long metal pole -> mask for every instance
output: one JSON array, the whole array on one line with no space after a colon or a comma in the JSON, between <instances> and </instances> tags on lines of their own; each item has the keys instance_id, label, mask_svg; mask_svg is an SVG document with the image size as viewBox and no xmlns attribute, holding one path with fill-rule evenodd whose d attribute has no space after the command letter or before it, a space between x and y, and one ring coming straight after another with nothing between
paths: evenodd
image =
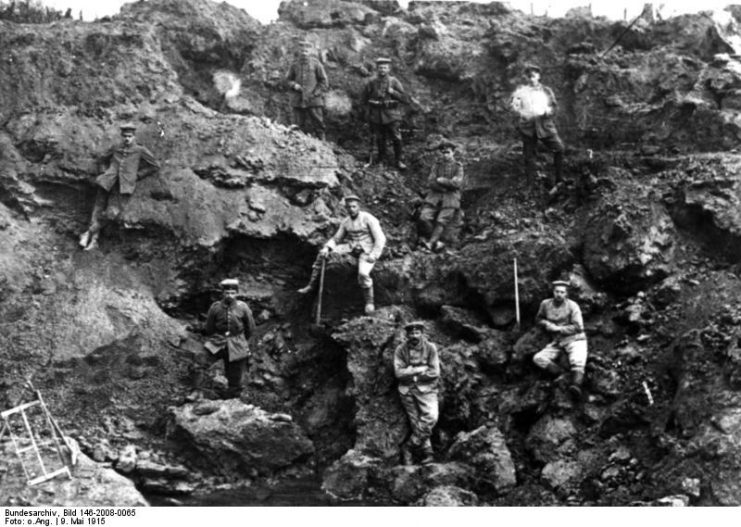
<instances>
[{"instance_id":1,"label":"long metal pole","mask_svg":"<svg viewBox=\"0 0 741 527\"><path fill-rule=\"evenodd\" d=\"M516 319L516 325L519 330L520 327L520 311L519 294L518 275L518 271L517 260L518 259L514 258L514 283L515 297Z\"/></svg>"},{"instance_id":2,"label":"long metal pole","mask_svg":"<svg viewBox=\"0 0 741 527\"><path fill-rule=\"evenodd\" d=\"M315 323L318 325L321 323L321 317L322 301L324 285L326 258L322 258L322 261L320 275L320 279L318 295L316 315Z\"/></svg>"}]
</instances>

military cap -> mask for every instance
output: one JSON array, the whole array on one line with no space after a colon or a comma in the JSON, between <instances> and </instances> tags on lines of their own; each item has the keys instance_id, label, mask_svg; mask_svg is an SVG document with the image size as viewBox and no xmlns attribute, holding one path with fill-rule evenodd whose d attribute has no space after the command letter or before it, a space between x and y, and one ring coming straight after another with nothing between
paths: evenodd
<instances>
[{"instance_id":1,"label":"military cap","mask_svg":"<svg viewBox=\"0 0 741 527\"><path fill-rule=\"evenodd\" d=\"M525 63L523 70L525 74L530 73L528 72L534 71L540 73L541 73L541 68L537 65L530 63L526 64Z\"/></svg>"},{"instance_id":2,"label":"military cap","mask_svg":"<svg viewBox=\"0 0 741 527\"><path fill-rule=\"evenodd\" d=\"M457 149L457 145L451 141L446 139L442 139L436 148L439 150L441 150L445 148L449 148L453 150Z\"/></svg>"},{"instance_id":3,"label":"military cap","mask_svg":"<svg viewBox=\"0 0 741 527\"><path fill-rule=\"evenodd\" d=\"M137 126L130 122L127 122L122 124L121 123L120 128L121 132L126 131L135 131Z\"/></svg>"},{"instance_id":4,"label":"military cap","mask_svg":"<svg viewBox=\"0 0 741 527\"><path fill-rule=\"evenodd\" d=\"M391 62L391 60L389 58L385 57L378 57L375 61L377 65L386 64L390 64Z\"/></svg>"},{"instance_id":5,"label":"military cap","mask_svg":"<svg viewBox=\"0 0 741 527\"><path fill-rule=\"evenodd\" d=\"M234 289L234 290L238 289L239 285L239 283L238 279L232 278L221 280L220 285L222 289Z\"/></svg>"},{"instance_id":6,"label":"military cap","mask_svg":"<svg viewBox=\"0 0 741 527\"><path fill-rule=\"evenodd\" d=\"M361 202L361 200L358 196L354 194L350 194L350 195L344 197L344 200L347 204L347 202L354 201Z\"/></svg>"},{"instance_id":7,"label":"military cap","mask_svg":"<svg viewBox=\"0 0 741 527\"><path fill-rule=\"evenodd\" d=\"M553 287L562 286L569 287L570 285L571 284L567 281L561 280L557 280L552 282Z\"/></svg>"},{"instance_id":8,"label":"military cap","mask_svg":"<svg viewBox=\"0 0 741 527\"><path fill-rule=\"evenodd\" d=\"M408 323L404 326L405 331L409 331L416 328L419 329L424 329L425 327L424 323L422 321L416 320L417 321L412 321Z\"/></svg>"}]
</instances>

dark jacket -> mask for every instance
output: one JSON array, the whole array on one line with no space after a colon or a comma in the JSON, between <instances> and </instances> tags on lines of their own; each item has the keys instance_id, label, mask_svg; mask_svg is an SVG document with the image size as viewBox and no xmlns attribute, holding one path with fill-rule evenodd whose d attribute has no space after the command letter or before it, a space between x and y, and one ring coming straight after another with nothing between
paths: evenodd
<instances>
[{"instance_id":1,"label":"dark jacket","mask_svg":"<svg viewBox=\"0 0 741 527\"><path fill-rule=\"evenodd\" d=\"M464 175L462 163L458 161L454 160L449 161L444 159L440 159L432 167L428 180L429 191L425 198L426 203L443 208L452 208L456 209L460 208L461 196L461 189L463 182ZM438 178L442 178L443 182L438 182Z\"/></svg>"},{"instance_id":2,"label":"dark jacket","mask_svg":"<svg viewBox=\"0 0 741 527\"><path fill-rule=\"evenodd\" d=\"M328 87L328 80L324 69L320 61L314 57L308 57L307 60L300 59L292 64L286 78L286 83L291 91L291 104L293 108L322 107L325 105L324 94ZM297 83L301 85L301 90L294 90L292 84Z\"/></svg>"},{"instance_id":3,"label":"dark jacket","mask_svg":"<svg viewBox=\"0 0 741 527\"><path fill-rule=\"evenodd\" d=\"M97 185L110 192L118 181L121 194L126 195L133 194L137 180L148 176L154 173L159 169L159 165L150 151L145 147L134 142L131 146L126 147L122 144L113 148L104 156L103 161L110 162L107 170L95 179ZM142 167L142 163L147 166ZM141 177L139 173L141 168Z\"/></svg>"},{"instance_id":4,"label":"dark jacket","mask_svg":"<svg viewBox=\"0 0 741 527\"><path fill-rule=\"evenodd\" d=\"M384 78L376 76L367 82L364 88L361 101L366 111L366 117L369 122L375 124L387 124L391 122L399 121L402 119L401 104L409 102L402 85L395 77L389 75ZM389 94L389 87L393 91Z\"/></svg>"},{"instance_id":5,"label":"dark jacket","mask_svg":"<svg viewBox=\"0 0 741 527\"><path fill-rule=\"evenodd\" d=\"M226 347L230 362L247 358L251 353L249 349L248 340L255 333L255 325L251 311L245 302L237 300L228 305L222 300L213 303L209 309L204 333L211 338L205 347L212 353L217 353Z\"/></svg>"}]
</instances>

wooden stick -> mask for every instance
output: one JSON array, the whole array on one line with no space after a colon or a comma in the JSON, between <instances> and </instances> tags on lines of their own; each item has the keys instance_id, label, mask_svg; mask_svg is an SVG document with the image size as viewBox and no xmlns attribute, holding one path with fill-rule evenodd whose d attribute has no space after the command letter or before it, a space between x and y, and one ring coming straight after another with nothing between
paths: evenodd
<instances>
[{"instance_id":1,"label":"wooden stick","mask_svg":"<svg viewBox=\"0 0 741 527\"><path fill-rule=\"evenodd\" d=\"M317 304L316 317L315 321L316 325L320 325L321 321L322 295L323 296L324 283L326 260L326 258L322 258L322 261L320 275L320 281L318 295Z\"/></svg>"},{"instance_id":2,"label":"wooden stick","mask_svg":"<svg viewBox=\"0 0 741 527\"><path fill-rule=\"evenodd\" d=\"M517 260L518 259L514 258L514 282L515 296L516 318L516 326L519 330L520 326L520 310L519 295L518 272Z\"/></svg>"}]
</instances>

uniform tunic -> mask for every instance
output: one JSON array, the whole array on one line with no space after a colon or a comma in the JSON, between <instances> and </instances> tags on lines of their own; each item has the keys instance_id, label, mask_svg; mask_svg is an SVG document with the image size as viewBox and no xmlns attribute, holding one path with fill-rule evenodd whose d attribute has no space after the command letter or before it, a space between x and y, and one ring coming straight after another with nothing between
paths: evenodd
<instances>
[{"instance_id":1,"label":"uniform tunic","mask_svg":"<svg viewBox=\"0 0 741 527\"><path fill-rule=\"evenodd\" d=\"M455 209L460 208L461 196L461 188L463 181L464 175L462 163L455 160L451 160L441 159L434 164L431 170L428 180L428 185L430 189L425 199L425 203L444 209L450 208ZM444 184L438 183L438 177L445 180Z\"/></svg>"},{"instance_id":2,"label":"uniform tunic","mask_svg":"<svg viewBox=\"0 0 741 527\"><path fill-rule=\"evenodd\" d=\"M537 321L547 320L562 328L564 333L559 334L555 340L558 345L566 345L576 341L586 340L586 336L584 330L583 320L581 311L577 303L569 299L565 299L561 305L556 305L554 299L546 299L541 304L538 312L536 316Z\"/></svg>"},{"instance_id":3,"label":"uniform tunic","mask_svg":"<svg viewBox=\"0 0 741 527\"><path fill-rule=\"evenodd\" d=\"M400 103L405 102L407 97L401 84L395 77L389 75L385 77L377 76L367 82L364 88L362 102L366 106L368 121L373 124L385 124L400 121L402 118L400 107ZM393 94L388 93L389 88L394 90Z\"/></svg>"},{"instance_id":4,"label":"uniform tunic","mask_svg":"<svg viewBox=\"0 0 741 527\"><path fill-rule=\"evenodd\" d=\"M301 91L291 90L291 105L295 108L323 107L325 103L324 98L324 93L328 86L328 79L324 69L320 61L314 57L309 57L305 60L299 60L291 65L286 80L289 84L294 83L301 85Z\"/></svg>"},{"instance_id":5,"label":"uniform tunic","mask_svg":"<svg viewBox=\"0 0 741 527\"><path fill-rule=\"evenodd\" d=\"M348 245L351 253L357 248L364 253L376 259L380 258L386 242L386 238L381 228L380 223L376 217L369 213L360 210L356 218L347 217L342 222L337 232L329 241L326 245L332 249L336 249L338 244L344 244Z\"/></svg>"},{"instance_id":6,"label":"uniform tunic","mask_svg":"<svg viewBox=\"0 0 741 527\"><path fill-rule=\"evenodd\" d=\"M135 143L127 147L123 144L111 149L104 159L110 158L110 164L107 170L96 178L96 184L106 191L110 192L118 181L120 190L121 195L130 195L134 192L139 173L141 163L146 164L142 178L159 169L159 165L150 151L145 147Z\"/></svg>"},{"instance_id":7,"label":"uniform tunic","mask_svg":"<svg viewBox=\"0 0 741 527\"><path fill-rule=\"evenodd\" d=\"M206 335L211 335L210 341L206 346L212 354L226 348L229 361L235 361L247 358L250 352L247 340L255 332L255 325L251 311L245 302L237 300L231 303L220 300L212 304L208 312L205 330Z\"/></svg>"}]
</instances>

